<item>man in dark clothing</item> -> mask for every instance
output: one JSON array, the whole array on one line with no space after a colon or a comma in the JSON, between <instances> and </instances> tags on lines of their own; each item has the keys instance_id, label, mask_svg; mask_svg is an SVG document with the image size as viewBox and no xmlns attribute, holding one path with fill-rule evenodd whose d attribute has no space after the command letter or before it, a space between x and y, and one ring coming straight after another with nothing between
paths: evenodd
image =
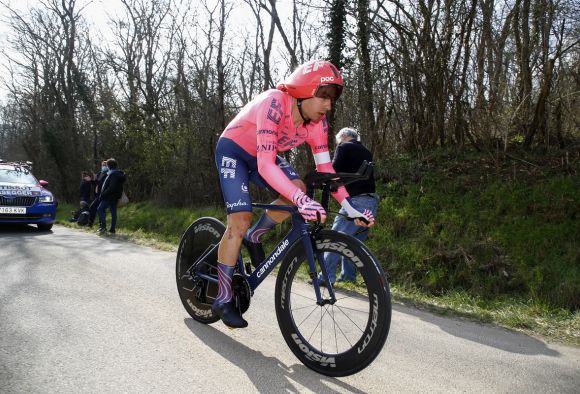
<instances>
[{"instance_id":1,"label":"man in dark clothing","mask_svg":"<svg viewBox=\"0 0 580 394\"><path fill-rule=\"evenodd\" d=\"M80 203L84 202L88 205L91 201L92 188L93 184L92 178L92 174L86 171L82 171L82 178L79 189Z\"/></svg>"},{"instance_id":2,"label":"man in dark clothing","mask_svg":"<svg viewBox=\"0 0 580 394\"><path fill-rule=\"evenodd\" d=\"M92 226L95 219L97 213L97 209L100 203L100 192L103 186L103 184L107 176L109 169L107 166L107 161L103 160L101 165L101 169L97 173L95 179L93 183L95 187L95 198L91 204L89 208L89 226Z\"/></svg>"},{"instance_id":3,"label":"man in dark clothing","mask_svg":"<svg viewBox=\"0 0 580 394\"><path fill-rule=\"evenodd\" d=\"M332 164L336 172L356 173L363 161L372 162L372 153L359 142L359 136L357 130L350 128L343 128L337 133L336 138L337 145ZM346 188L356 206L362 209L369 209L376 218L379 198L375 191L375 181L373 175L367 180L357 181L347 185ZM350 260L342 258L342 266L340 277L336 278L337 267L340 256L334 253L325 253L325 259L326 267L330 281L356 281L356 268ZM368 238L368 228L359 226L347 219L345 210L341 208L340 212L346 216L337 215L334 221L332 229L347 234L352 235L363 242Z\"/></svg>"},{"instance_id":4,"label":"man in dark clothing","mask_svg":"<svg viewBox=\"0 0 580 394\"><path fill-rule=\"evenodd\" d=\"M80 204L80 208L76 211L71 211L71 218L69 218L69 222L75 222L80 225L84 226L88 224L89 211L89 207L87 203L85 201L81 201Z\"/></svg>"},{"instance_id":5,"label":"man in dark clothing","mask_svg":"<svg viewBox=\"0 0 580 394\"><path fill-rule=\"evenodd\" d=\"M117 204L123 193L123 185L126 179L125 174L118 167L116 160L111 158L112 159L107 160L107 166L109 170L107 176L104 181L99 196L100 202L97 211L99 215L99 223L100 223L98 232L101 234L106 232L106 214L105 210L108 208L111 213L111 225L109 232L114 234L115 232L117 216Z\"/></svg>"}]
</instances>

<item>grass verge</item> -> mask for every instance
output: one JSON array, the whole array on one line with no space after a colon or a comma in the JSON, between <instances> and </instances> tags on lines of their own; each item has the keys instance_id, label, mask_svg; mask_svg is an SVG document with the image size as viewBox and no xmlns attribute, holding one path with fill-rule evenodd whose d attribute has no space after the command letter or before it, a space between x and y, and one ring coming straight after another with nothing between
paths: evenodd
<instances>
[{"instance_id":1,"label":"grass verge","mask_svg":"<svg viewBox=\"0 0 580 394\"><path fill-rule=\"evenodd\" d=\"M407 285L403 286L392 282L391 291L395 302L406 305L410 305L442 315L456 316L484 323L491 323L528 334L542 337L548 340L576 346L580 346L580 314L564 308L552 307L534 300L502 295L491 298L486 298L463 291L454 290L435 295ZM191 209L161 208L149 203L136 203L119 209L117 233L115 238L168 251L176 251L180 236L191 222L202 216L214 216L223 221L224 215L221 209L209 208L195 210ZM96 232L96 227L82 227L68 221L71 210L75 209L74 205L60 204L57 216L58 224L83 231ZM390 267L384 267L388 275Z\"/></svg>"}]
</instances>

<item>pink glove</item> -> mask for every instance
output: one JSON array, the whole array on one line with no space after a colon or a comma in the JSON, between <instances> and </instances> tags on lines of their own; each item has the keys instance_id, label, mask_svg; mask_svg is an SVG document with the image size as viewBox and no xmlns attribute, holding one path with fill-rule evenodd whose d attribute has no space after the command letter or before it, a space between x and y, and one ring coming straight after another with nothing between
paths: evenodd
<instances>
[{"instance_id":1,"label":"pink glove","mask_svg":"<svg viewBox=\"0 0 580 394\"><path fill-rule=\"evenodd\" d=\"M292 200L297 207L299 212L305 220L317 220L317 212L320 216L320 220L324 222L326 218L326 213L323 207L317 202L313 200L300 190L297 190L294 194Z\"/></svg>"}]
</instances>

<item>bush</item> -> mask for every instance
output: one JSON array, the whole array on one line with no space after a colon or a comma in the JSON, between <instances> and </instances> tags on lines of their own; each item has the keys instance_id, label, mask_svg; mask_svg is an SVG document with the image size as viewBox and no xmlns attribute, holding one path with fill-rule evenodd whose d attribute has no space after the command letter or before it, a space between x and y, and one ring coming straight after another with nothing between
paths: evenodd
<instances>
[{"instance_id":1,"label":"bush","mask_svg":"<svg viewBox=\"0 0 580 394\"><path fill-rule=\"evenodd\" d=\"M393 282L406 286L417 286L436 295L453 290L466 290L479 296L492 297L502 294L515 294L575 310L580 307L580 258L579 249L580 227L577 198L580 193L580 184L574 171L554 171L549 156L542 165L529 172L523 161L515 164L508 158L498 161L484 155L438 152L423 160L400 158L381 164L383 178L390 181L381 185L381 195L385 196L380 205L378 221L369 243L379 256L384 256L383 264Z\"/></svg>"}]
</instances>

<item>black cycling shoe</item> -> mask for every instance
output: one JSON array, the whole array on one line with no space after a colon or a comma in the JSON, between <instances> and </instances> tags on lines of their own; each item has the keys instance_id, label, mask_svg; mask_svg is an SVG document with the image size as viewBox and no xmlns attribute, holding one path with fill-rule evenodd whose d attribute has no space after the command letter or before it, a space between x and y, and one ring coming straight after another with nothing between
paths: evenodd
<instances>
[{"instance_id":1,"label":"black cycling shoe","mask_svg":"<svg viewBox=\"0 0 580 394\"><path fill-rule=\"evenodd\" d=\"M248 324L246 320L242 318L232 299L232 301L225 303L214 303L211 308L213 312L219 316L225 325L231 328L244 328L248 326Z\"/></svg>"},{"instance_id":2,"label":"black cycling shoe","mask_svg":"<svg viewBox=\"0 0 580 394\"><path fill-rule=\"evenodd\" d=\"M255 243L250 241L243 237L243 243L247 248L248 252L250 256L251 262L254 267L255 268L265 260L265 253L263 248L262 243Z\"/></svg>"}]
</instances>

